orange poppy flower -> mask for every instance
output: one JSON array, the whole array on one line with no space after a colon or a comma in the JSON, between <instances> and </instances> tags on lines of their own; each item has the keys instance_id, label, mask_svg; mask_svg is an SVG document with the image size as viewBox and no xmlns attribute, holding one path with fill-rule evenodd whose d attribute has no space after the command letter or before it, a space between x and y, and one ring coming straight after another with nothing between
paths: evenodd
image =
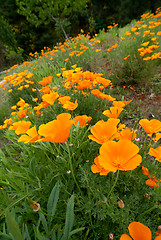
<instances>
[{"instance_id":1,"label":"orange poppy flower","mask_svg":"<svg viewBox=\"0 0 161 240\"><path fill-rule=\"evenodd\" d=\"M96 80L98 84L101 84L105 87L109 86L111 83L112 82L108 79L103 78L101 77L97 77Z\"/></svg>"},{"instance_id":2,"label":"orange poppy flower","mask_svg":"<svg viewBox=\"0 0 161 240\"><path fill-rule=\"evenodd\" d=\"M124 58L125 62L127 59L128 57L129 59L130 55L128 55Z\"/></svg>"},{"instance_id":3,"label":"orange poppy flower","mask_svg":"<svg viewBox=\"0 0 161 240\"><path fill-rule=\"evenodd\" d=\"M11 109L16 110L17 108L17 106L15 105L11 107Z\"/></svg>"},{"instance_id":4,"label":"orange poppy flower","mask_svg":"<svg viewBox=\"0 0 161 240\"><path fill-rule=\"evenodd\" d=\"M77 64L73 65L71 67L75 69L77 66Z\"/></svg>"},{"instance_id":5,"label":"orange poppy flower","mask_svg":"<svg viewBox=\"0 0 161 240\"><path fill-rule=\"evenodd\" d=\"M106 122L102 120L98 121L91 129L91 133L94 135L89 135L88 138L100 144L104 144L103 143L108 141L112 139L113 135L117 132L117 126L120 121L119 119L109 119Z\"/></svg>"},{"instance_id":6,"label":"orange poppy flower","mask_svg":"<svg viewBox=\"0 0 161 240\"><path fill-rule=\"evenodd\" d=\"M123 234L120 239L121 240L133 240L131 239L136 240L151 240L152 236L151 231L148 227L143 224L139 222L133 222L129 224L128 228L130 236L126 234Z\"/></svg>"},{"instance_id":7,"label":"orange poppy flower","mask_svg":"<svg viewBox=\"0 0 161 240\"><path fill-rule=\"evenodd\" d=\"M8 131L9 130L15 130L15 132L17 135L26 133L26 132L29 128L31 124L30 120L29 122L28 120L27 122L23 120L21 121L20 121L13 123L13 125L9 127Z\"/></svg>"},{"instance_id":8,"label":"orange poppy flower","mask_svg":"<svg viewBox=\"0 0 161 240\"><path fill-rule=\"evenodd\" d=\"M150 57L146 57L142 59L145 61L148 61L152 58Z\"/></svg>"},{"instance_id":9,"label":"orange poppy flower","mask_svg":"<svg viewBox=\"0 0 161 240\"><path fill-rule=\"evenodd\" d=\"M156 176L150 176L148 169L143 166L142 167L142 171L143 175L147 175L149 179L147 180L145 181L147 182L145 182L147 186L154 188L156 187L157 188L160 186L155 182L159 181L154 177Z\"/></svg>"},{"instance_id":10,"label":"orange poppy flower","mask_svg":"<svg viewBox=\"0 0 161 240\"><path fill-rule=\"evenodd\" d=\"M156 135L154 139L153 137L153 141L159 141L157 140L161 139L161 133L156 133Z\"/></svg>"},{"instance_id":11,"label":"orange poppy flower","mask_svg":"<svg viewBox=\"0 0 161 240\"><path fill-rule=\"evenodd\" d=\"M17 116L21 117L25 117L27 113L27 109L23 109L17 112Z\"/></svg>"},{"instance_id":12,"label":"orange poppy flower","mask_svg":"<svg viewBox=\"0 0 161 240\"><path fill-rule=\"evenodd\" d=\"M42 81L39 81L39 84L42 84L40 85L45 86L52 81L53 76L47 76L49 77L44 77Z\"/></svg>"},{"instance_id":13,"label":"orange poppy flower","mask_svg":"<svg viewBox=\"0 0 161 240\"><path fill-rule=\"evenodd\" d=\"M76 99L75 103L69 101L65 101L67 102L63 105L63 109L64 108L71 111L75 110L78 106L77 100Z\"/></svg>"},{"instance_id":14,"label":"orange poppy flower","mask_svg":"<svg viewBox=\"0 0 161 240\"><path fill-rule=\"evenodd\" d=\"M104 88L104 86L99 86L100 90L103 90Z\"/></svg>"},{"instance_id":15,"label":"orange poppy flower","mask_svg":"<svg viewBox=\"0 0 161 240\"><path fill-rule=\"evenodd\" d=\"M132 140L136 138L136 131L131 131L130 128L127 128L123 129L117 133L115 134L115 138L119 140L123 139Z\"/></svg>"},{"instance_id":16,"label":"orange poppy flower","mask_svg":"<svg viewBox=\"0 0 161 240\"><path fill-rule=\"evenodd\" d=\"M62 113L57 116L56 120L51 121L46 124L44 124L40 125L39 129L38 134L45 137L38 140L38 142L46 142L46 141L50 142L63 143L68 139L71 127L74 123L74 120L70 120L71 116L69 113Z\"/></svg>"},{"instance_id":17,"label":"orange poppy flower","mask_svg":"<svg viewBox=\"0 0 161 240\"><path fill-rule=\"evenodd\" d=\"M147 180L145 181L147 182L145 182L147 186L154 188L158 188L160 186L156 183L157 181L158 180L153 177L151 177Z\"/></svg>"},{"instance_id":18,"label":"orange poppy flower","mask_svg":"<svg viewBox=\"0 0 161 240\"><path fill-rule=\"evenodd\" d=\"M126 104L122 101L113 101L113 106L119 108L123 108L125 105Z\"/></svg>"},{"instance_id":19,"label":"orange poppy flower","mask_svg":"<svg viewBox=\"0 0 161 240\"><path fill-rule=\"evenodd\" d=\"M91 117L86 116L88 115L83 115L81 116L77 116L73 119L75 123L73 124L76 125L78 124L79 121L79 126L81 127L86 126L88 122L93 118Z\"/></svg>"},{"instance_id":20,"label":"orange poppy flower","mask_svg":"<svg viewBox=\"0 0 161 240\"><path fill-rule=\"evenodd\" d=\"M161 162L161 146L157 147L159 148L153 149L155 148L150 148L150 149L148 154L155 157L155 160L159 160L157 161Z\"/></svg>"},{"instance_id":21,"label":"orange poppy flower","mask_svg":"<svg viewBox=\"0 0 161 240\"><path fill-rule=\"evenodd\" d=\"M32 100L33 102L37 102L38 100L38 98L33 98Z\"/></svg>"},{"instance_id":22,"label":"orange poppy flower","mask_svg":"<svg viewBox=\"0 0 161 240\"><path fill-rule=\"evenodd\" d=\"M36 130L36 126L33 127L26 131L26 134L28 135L21 135L21 136L18 140L18 142L22 142L26 143L30 142L34 142L41 138L41 136L39 136Z\"/></svg>"},{"instance_id":23,"label":"orange poppy flower","mask_svg":"<svg viewBox=\"0 0 161 240\"><path fill-rule=\"evenodd\" d=\"M47 85L47 86L41 88L39 91L45 93L45 94L49 94L51 92L51 88Z\"/></svg>"},{"instance_id":24,"label":"orange poppy flower","mask_svg":"<svg viewBox=\"0 0 161 240\"><path fill-rule=\"evenodd\" d=\"M91 171L94 173L100 173L100 175L106 175L110 172L109 171L105 169L99 164L98 157L94 159L94 163L96 163L91 166Z\"/></svg>"},{"instance_id":25,"label":"orange poppy flower","mask_svg":"<svg viewBox=\"0 0 161 240\"><path fill-rule=\"evenodd\" d=\"M18 101L16 105L22 107L25 105L25 101L21 98L20 97L20 101Z\"/></svg>"},{"instance_id":26,"label":"orange poppy flower","mask_svg":"<svg viewBox=\"0 0 161 240\"><path fill-rule=\"evenodd\" d=\"M59 96L57 92L52 92L48 94L44 94L42 97L43 101L49 103L51 105L53 105L55 101Z\"/></svg>"},{"instance_id":27,"label":"orange poppy flower","mask_svg":"<svg viewBox=\"0 0 161 240\"><path fill-rule=\"evenodd\" d=\"M121 101L125 104L128 104L132 102L132 100L128 100L130 101Z\"/></svg>"},{"instance_id":28,"label":"orange poppy flower","mask_svg":"<svg viewBox=\"0 0 161 240\"><path fill-rule=\"evenodd\" d=\"M95 96L100 97L101 93L99 90L100 89L94 89L90 92Z\"/></svg>"},{"instance_id":29,"label":"orange poppy flower","mask_svg":"<svg viewBox=\"0 0 161 240\"><path fill-rule=\"evenodd\" d=\"M61 73L57 73L56 76L60 77L61 75Z\"/></svg>"},{"instance_id":30,"label":"orange poppy flower","mask_svg":"<svg viewBox=\"0 0 161 240\"><path fill-rule=\"evenodd\" d=\"M101 93L99 97L102 97L100 98L105 99L109 101L113 101L117 98L114 98L109 95L102 93Z\"/></svg>"},{"instance_id":31,"label":"orange poppy flower","mask_svg":"<svg viewBox=\"0 0 161 240\"><path fill-rule=\"evenodd\" d=\"M63 105L68 101L70 101L71 97L69 96L62 96L64 97L59 97L58 101L60 101L58 103Z\"/></svg>"},{"instance_id":32,"label":"orange poppy flower","mask_svg":"<svg viewBox=\"0 0 161 240\"><path fill-rule=\"evenodd\" d=\"M5 123L2 127L2 129L4 129L8 127L7 123L6 125Z\"/></svg>"},{"instance_id":33,"label":"orange poppy flower","mask_svg":"<svg viewBox=\"0 0 161 240\"><path fill-rule=\"evenodd\" d=\"M113 45L112 48L115 48L119 45L117 43Z\"/></svg>"},{"instance_id":34,"label":"orange poppy flower","mask_svg":"<svg viewBox=\"0 0 161 240\"><path fill-rule=\"evenodd\" d=\"M149 171L146 167L142 166L142 171L143 175L147 175L150 179L150 176Z\"/></svg>"},{"instance_id":35,"label":"orange poppy flower","mask_svg":"<svg viewBox=\"0 0 161 240\"><path fill-rule=\"evenodd\" d=\"M161 236L159 236L161 235L157 236L154 240L161 240Z\"/></svg>"},{"instance_id":36,"label":"orange poppy flower","mask_svg":"<svg viewBox=\"0 0 161 240\"><path fill-rule=\"evenodd\" d=\"M117 118L123 110L123 108L114 107L110 107L110 110L105 110L103 113L104 115L110 118Z\"/></svg>"},{"instance_id":37,"label":"orange poppy flower","mask_svg":"<svg viewBox=\"0 0 161 240\"><path fill-rule=\"evenodd\" d=\"M119 170L126 171L135 169L138 165L139 166L142 160L142 157L138 154L137 154L139 151L139 147L135 144L128 140L121 140L117 142L113 141L104 142L100 149L100 154L98 157L99 164L107 170L111 171L115 171Z\"/></svg>"},{"instance_id":38,"label":"orange poppy flower","mask_svg":"<svg viewBox=\"0 0 161 240\"><path fill-rule=\"evenodd\" d=\"M21 91L21 90L25 87L21 86L17 89Z\"/></svg>"},{"instance_id":39,"label":"orange poppy flower","mask_svg":"<svg viewBox=\"0 0 161 240\"><path fill-rule=\"evenodd\" d=\"M10 119L6 119L4 122L4 124L11 125L13 123L12 118L8 118Z\"/></svg>"},{"instance_id":40,"label":"orange poppy flower","mask_svg":"<svg viewBox=\"0 0 161 240\"><path fill-rule=\"evenodd\" d=\"M89 80L82 80L84 81L79 81L78 86L76 86L77 91L78 90L82 90L83 91L85 89L90 89L91 87L92 82Z\"/></svg>"},{"instance_id":41,"label":"orange poppy flower","mask_svg":"<svg viewBox=\"0 0 161 240\"><path fill-rule=\"evenodd\" d=\"M11 112L11 114L12 116L17 114L17 112Z\"/></svg>"},{"instance_id":42,"label":"orange poppy flower","mask_svg":"<svg viewBox=\"0 0 161 240\"><path fill-rule=\"evenodd\" d=\"M141 119L139 122L139 123L143 128L148 135L148 136L152 136L153 133L157 133L157 132L161 131L161 122L159 120L153 119L149 121L150 120L145 119Z\"/></svg>"},{"instance_id":43,"label":"orange poppy flower","mask_svg":"<svg viewBox=\"0 0 161 240\"><path fill-rule=\"evenodd\" d=\"M149 41L148 41L146 42L145 42L142 44L141 45L145 47L149 44Z\"/></svg>"}]
</instances>

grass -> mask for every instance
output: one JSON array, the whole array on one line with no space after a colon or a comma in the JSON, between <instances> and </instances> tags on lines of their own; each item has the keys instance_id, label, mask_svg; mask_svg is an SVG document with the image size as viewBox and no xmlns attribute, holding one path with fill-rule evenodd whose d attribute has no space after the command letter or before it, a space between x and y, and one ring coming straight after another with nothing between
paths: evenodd
<instances>
[{"instance_id":1,"label":"grass","mask_svg":"<svg viewBox=\"0 0 161 240\"><path fill-rule=\"evenodd\" d=\"M92 38L88 35L79 34L76 38L72 38L64 43L60 43L52 49L44 48L40 54L33 54L29 62L25 62L5 73L0 75L0 79L5 79L6 83L1 90L0 115L1 132L0 143L1 147L0 156L0 193L1 211L0 236L7 239L104 239L110 234L114 234L114 239L119 239L123 233L128 233L128 226L131 222L138 221L150 228L154 236L160 221L160 160L155 160L155 156L149 154L150 148L158 149L161 140L153 141L158 132L154 130L152 137L139 120L155 120L159 126L161 119L160 106L161 102L160 88L161 84L160 69L160 55L153 55L160 52L160 41L158 33L161 29L158 18L143 16L139 22L134 21L122 29L112 25L109 31L102 31ZM121 140L125 142L120 149L120 155L124 150L124 157L128 156L127 151L134 152L133 147L139 150L135 162L139 161L138 165L123 172L118 165L115 173L113 168L104 177L103 172L109 170L106 165L99 165L103 156L103 147L112 144L120 144ZM65 125L80 115L86 115L93 118L85 126L81 127L81 120L70 128L70 133L67 135ZM133 101L117 108L118 112L121 107L122 113L113 119L110 115L105 116L104 111L109 109L116 104L121 104L129 99ZM149 53L145 53L146 47L141 51L137 51L145 44L158 46ZM20 120L30 123L30 128L28 133L26 125L22 125L17 133L16 124L20 124ZM70 96L70 101L66 102L67 106L59 103L61 96ZM143 25L152 26L153 35L146 34ZM93 129L99 125L100 128L95 137L91 140L88 135L95 134ZM108 129L115 129L109 141L108 134ZM157 58L149 61L143 59L146 55ZM142 166L148 168L149 174L143 174ZM126 135L122 128L129 131L128 140L124 139ZM116 150L112 153L113 159L117 159ZM49 141L39 142L39 138L43 141L45 136ZM112 100L106 100L111 97L116 99L116 103ZM107 127L102 130L103 120ZM49 93L60 95L54 98ZM46 85L40 81L49 81ZM125 149L128 143L131 149ZM14 130L7 130L10 126ZM45 95L46 102L42 101ZM148 181L153 181L148 186ZM108 78L111 82L108 86ZM97 89L95 94L91 92ZM119 122L126 125L118 125ZM151 40L152 36L156 40ZM23 110L28 112L23 114ZM59 119L64 113L63 118ZM139 32L138 36L135 32Z\"/></svg>"}]
</instances>

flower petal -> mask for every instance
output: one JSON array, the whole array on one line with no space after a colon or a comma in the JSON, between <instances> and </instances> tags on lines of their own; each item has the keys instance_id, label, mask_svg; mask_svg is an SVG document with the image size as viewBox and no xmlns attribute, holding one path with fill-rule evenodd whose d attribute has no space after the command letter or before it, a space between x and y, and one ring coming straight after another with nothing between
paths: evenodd
<instances>
[{"instance_id":1,"label":"flower petal","mask_svg":"<svg viewBox=\"0 0 161 240\"><path fill-rule=\"evenodd\" d=\"M120 239L121 240L132 240L132 238L126 234L123 234Z\"/></svg>"},{"instance_id":2,"label":"flower petal","mask_svg":"<svg viewBox=\"0 0 161 240\"><path fill-rule=\"evenodd\" d=\"M132 222L131 224L130 222L129 228L128 226L129 232L130 234L133 239L140 240L151 240L152 236L151 231L148 227L143 224L139 222Z\"/></svg>"},{"instance_id":3,"label":"flower petal","mask_svg":"<svg viewBox=\"0 0 161 240\"><path fill-rule=\"evenodd\" d=\"M124 171L131 170L135 169L138 165L140 165L142 159L140 155L138 154L137 154L139 150L138 146L128 140L121 140L117 142L113 141L104 142L100 149L100 155L98 156L99 164L107 170L111 171L115 171L119 169Z\"/></svg>"}]
</instances>

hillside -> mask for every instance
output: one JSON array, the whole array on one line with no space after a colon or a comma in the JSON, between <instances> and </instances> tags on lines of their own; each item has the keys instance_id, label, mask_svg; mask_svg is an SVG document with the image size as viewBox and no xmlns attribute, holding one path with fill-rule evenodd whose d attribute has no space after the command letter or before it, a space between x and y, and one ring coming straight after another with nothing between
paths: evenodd
<instances>
[{"instance_id":1,"label":"hillside","mask_svg":"<svg viewBox=\"0 0 161 240\"><path fill-rule=\"evenodd\" d=\"M142 239L151 239L151 235L159 235L155 240L160 240L160 190L161 174L160 170L161 154L161 93L161 8L158 8L155 14L146 13L142 15L139 21L133 21L122 29L115 22L94 36L86 35L82 29L78 36L57 44L53 49L44 46L40 53L29 53L29 60L24 62L20 65L15 65L0 75L1 84L0 121L0 129L1 133L0 142L1 147L0 156L1 163L0 174L0 207L1 213L0 236L6 239L77 239L130 239L127 234L137 239L139 233Z\"/></svg>"}]
</instances>

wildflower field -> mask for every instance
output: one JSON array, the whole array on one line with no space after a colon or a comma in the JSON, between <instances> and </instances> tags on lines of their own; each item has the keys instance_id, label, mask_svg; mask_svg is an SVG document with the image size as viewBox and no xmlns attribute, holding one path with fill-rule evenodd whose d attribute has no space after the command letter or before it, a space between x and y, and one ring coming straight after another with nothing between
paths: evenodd
<instances>
[{"instance_id":1,"label":"wildflower field","mask_svg":"<svg viewBox=\"0 0 161 240\"><path fill-rule=\"evenodd\" d=\"M158 8L155 14L147 13L143 14L139 21L134 21L122 29L115 23L100 32L93 37L83 31L76 37L58 44L52 49L46 47L39 53L30 53L30 59L20 65L15 65L0 76L0 80L4 79L0 86L1 101L0 106L0 146L0 239L29 240L34 240L101 239L142 240L161 239L161 97L160 93L161 87L161 8Z\"/></svg>"}]
</instances>

